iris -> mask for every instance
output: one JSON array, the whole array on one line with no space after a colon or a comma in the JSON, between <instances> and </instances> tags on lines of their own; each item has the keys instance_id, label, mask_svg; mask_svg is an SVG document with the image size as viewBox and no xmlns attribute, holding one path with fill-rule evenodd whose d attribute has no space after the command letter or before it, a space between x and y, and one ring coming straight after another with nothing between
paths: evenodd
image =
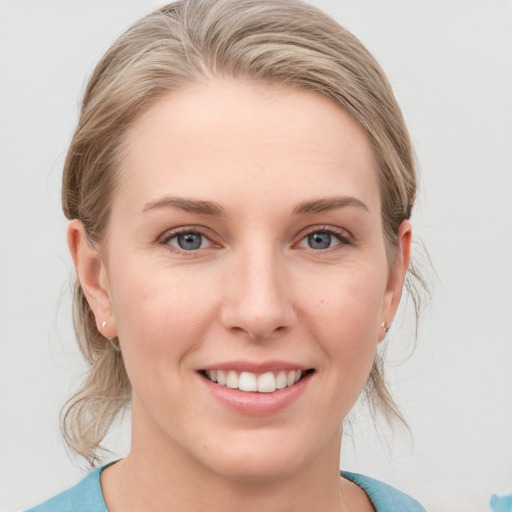
<instances>
[{"instance_id":1,"label":"iris","mask_svg":"<svg viewBox=\"0 0 512 512\"><path fill-rule=\"evenodd\" d=\"M309 247L313 249L325 249L330 247L331 243L331 234L326 232L315 232L308 235L307 239Z\"/></svg>"},{"instance_id":2,"label":"iris","mask_svg":"<svg viewBox=\"0 0 512 512\"><path fill-rule=\"evenodd\" d=\"M180 248L184 250L194 250L199 249L202 245L202 235L198 233L190 232L186 233L180 234L176 236L177 242Z\"/></svg>"}]
</instances>

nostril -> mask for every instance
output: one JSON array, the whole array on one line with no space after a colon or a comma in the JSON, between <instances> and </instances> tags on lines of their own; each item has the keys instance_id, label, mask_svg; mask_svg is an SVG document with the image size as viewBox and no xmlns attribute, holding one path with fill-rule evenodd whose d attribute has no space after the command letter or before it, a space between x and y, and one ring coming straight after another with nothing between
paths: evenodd
<instances>
[{"instance_id":1,"label":"nostril","mask_svg":"<svg viewBox=\"0 0 512 512\"><path fill-rule=\"evenodd\" d=\"M261 328L250 329L238 328L236 329L240 329L243 331L247 332L251 340L264 340L271 337L276 334L283 334L287 330L287 326L277 326L279 327L265 329Z\"/></svg>"}]
</instances>

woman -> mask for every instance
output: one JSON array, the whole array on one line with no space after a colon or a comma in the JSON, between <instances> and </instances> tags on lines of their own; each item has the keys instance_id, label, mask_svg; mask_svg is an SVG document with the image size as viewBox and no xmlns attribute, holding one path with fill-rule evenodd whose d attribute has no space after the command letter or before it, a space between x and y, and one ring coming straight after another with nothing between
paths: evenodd
<instances>
[{"instance_id":1,"label":"woman","mask_svg":"<svg viewBox=\"0 0 512 512\"><path fill-rule=\"evenodd\" d=\"M338 471L343 420L363 390L388 415L399 415L382 378L377 350L396 313L410 263L412 230L409 220L417 188L410 142L398 105L382 70L357 39L317 9L292 0L198 0L173 3L137 22L111 47L96 68L86 90L80 120L65 162L62 205L69 220L68 242L77 273L75 321L79 342L91 369L83 388L70 402L62 422L67 441L74 450L93 464L99 460L100 444L117 413L131 402L132 446L126 458L95 471L75 487L32 510L40 511L222 510L423 511L417 501L373 479Z\"/></svg>"}]
</instances>

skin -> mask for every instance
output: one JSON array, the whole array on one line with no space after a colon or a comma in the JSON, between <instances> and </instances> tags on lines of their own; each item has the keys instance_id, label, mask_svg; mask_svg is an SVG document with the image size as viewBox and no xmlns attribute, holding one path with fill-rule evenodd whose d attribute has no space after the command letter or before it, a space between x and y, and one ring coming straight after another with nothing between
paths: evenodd
<instances>
[{"instance_id":1,"label":"skin","mask_svg":"<svg viewBox=\"0 0 512 512\"><path fill-rule=\"evenodd\" d=\"M101 248L88 246L81 221L72 221L67 235L77 272L102 334L119 338L132 388L132 450L126 458L102 472L101 483L109 511L200 511L305 511L374 510L363 490L338 476L342 421L363 389L379 342L386 336L379 323L391 323L396 312L409 259L411 228L406 220L399 229L395 261L387 262L381 219L381 204L375 155L366 133L343 109L314 92L226 80L212 80L165 97L135 121L125 137L121 178L113 198L109 230ZM275 359L315 369L300 397L282 410L259 417L245 415L218 402L207 390L198 369L233 360L262 362ZM202 247L189 251L180 248L175 229L201 232ZM214 203L222 212L194 212L182 199ZM331 234L328 248L310 247L310 233ZM317 208L335 198L329 208Z\"/></svg>"}]
</instances>

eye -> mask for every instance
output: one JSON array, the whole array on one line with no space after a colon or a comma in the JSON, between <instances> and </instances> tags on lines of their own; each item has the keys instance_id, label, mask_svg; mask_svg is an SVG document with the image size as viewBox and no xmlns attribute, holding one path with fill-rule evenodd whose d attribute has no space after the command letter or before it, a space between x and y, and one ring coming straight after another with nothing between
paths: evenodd
<instances>
[{"instance_id":1,"label":"eye","mask_svg":"<svg viewBox=\"0 0 512 512\"><path fill-rule=\"evenodd\" d=\"M184 251L196 251L200 249L204 249L212 246L212 242L204 235L198 231L190 230L172 234L162 241L173 248Z\"/></svg>"},{"instance_id":2,"label":"eye","mask_svg":"<svg viewBox=\"0 0 512 512\"><path fill-rule=\"evenodd\" d=\"M332 238L332 234L325 232L315 232L307 236L307 242L309 247L313 249L326 249L331 246Z\"/></svg>"},{"instance_id":3,"label":"eye","mask_svg":"<svg viewBox=\"0 0 512 512\"><path fill-rule=\"evenodd\" d=\"M329 249L339 245L347 245L349 242L343 231L336 230L333 228L325 229L316 229L305 236L299 243L299 247L306 247L318 251Z\"/></svg>"}]
</instances>

